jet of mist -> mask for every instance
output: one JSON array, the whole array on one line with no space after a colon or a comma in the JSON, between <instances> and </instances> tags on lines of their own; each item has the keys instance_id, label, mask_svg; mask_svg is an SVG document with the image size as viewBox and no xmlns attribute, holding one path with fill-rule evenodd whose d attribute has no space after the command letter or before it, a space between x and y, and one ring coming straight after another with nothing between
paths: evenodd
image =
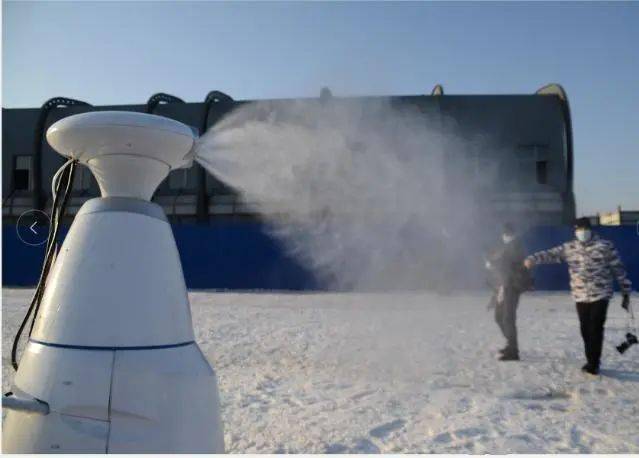
<instances>
[{"instance_id":1,"label":"jet of mist","mask_svg":"<svg viewBox=\"0 0 639 458\"><path fill-rule=\"evenodd\" d=\"M413 289L434 288L448 290L460 284L464 271L466 248L477 243L476 223L481 214L475 192L467 178L469 141L453 134L454 129L436 113L430 113L413 106L394 106L389 99L334 99L325 104L314 100L300 101L258 102L240 106L218 123L201 138L195 150L195 159L217 177L239 191L244 201L262 214L272 234L283 242L290 253L313 270L327 286L337 289Z\"/></svg>"}]
</instances>

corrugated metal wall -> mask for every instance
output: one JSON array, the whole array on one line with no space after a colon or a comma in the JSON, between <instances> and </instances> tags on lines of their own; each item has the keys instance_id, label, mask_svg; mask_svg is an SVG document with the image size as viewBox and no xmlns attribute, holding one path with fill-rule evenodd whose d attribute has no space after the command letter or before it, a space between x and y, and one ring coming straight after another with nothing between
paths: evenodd
<instances>
[{"instance_id":1,"label":"corrugated metal wall","mask_svg":"<svg viewBox=\"0 0 639 458\"><path fill-rule=\"evenodd\" d=\"M569 134L569 121L564 101L558 97L545 95L489 95L467 96L447 95L390 97L393 104L412 104L430 115L428 119L437 124L435 128L450 129L466 140L470 148L462 154L472 157L476 167L472 175L497 214L515 214L537 224L559 224L574 219L574 200L570 167ZM252 218L251 212L245 209L234 190L207 173L197 163L192 169L173 171L157 190L153 200L162 205L172 222L202 222ZM37 206L33 191L16 191L12 178L15 156L33 154L35 131L40 109L3 109L3 222L13 222L24 211ZM221 119L226 113L245 102L234 101L224 94L212 92L207 103L172 103L155 105L153 113L175 119L204 131ZM147 105L54 107L47 115L44 129L63 117L86 111L107 110L147 111ZM50 187L51 177L63 162L42 137L42 178L43 202L51 202ZM99 194L97 184L87 169L79 172L70 205L70 213L74 214L84 201ZM454 168L460 163L451 148L448 175L449 184L454 187L460 173L469 174ZM357 98L361 103L378 98ZM276 106L290 101L270 101ZM332 104L347 99L334 98ZM545 176L539 180L540 169Z\"/></svg>"}]
</instances>

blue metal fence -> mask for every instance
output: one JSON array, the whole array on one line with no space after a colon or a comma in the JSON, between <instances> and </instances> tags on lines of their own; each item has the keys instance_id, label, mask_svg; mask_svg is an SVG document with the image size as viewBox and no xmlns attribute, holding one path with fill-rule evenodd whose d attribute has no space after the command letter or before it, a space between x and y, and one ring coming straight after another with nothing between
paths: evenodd
<instances>
[{"instance_id":1,"label":"blue metal fence","mask_svg":"<svg viewBox=\"0 0 639 458\"><path fill-rule=\"evenodd\" d=\"M172 226L182 262L187 287L194 288L245 290L250 289L301 290L321 289L321 285L310 271L286 254L281 244L266 234L262 225L255 222L221 222L211 225L181 224ZM33 286L37 282L44 252L44 246L34 247L22 243L17 236L15 226L3 225L2 235L3 259L3 286ZM639 288L639 234L634 226L598 227L595 231L616 245L627 268L635 290ZM569 239L573 235L570 227L540 227L528 232L522 239L529 252L551 247ZM538 290L568 290L568 275L565 265L539 266L535 271L535 285ZM61 228L62 236L66 235L67 228ZM466 285L475 288L481 285Z\"/></svg>"}]
</instances>

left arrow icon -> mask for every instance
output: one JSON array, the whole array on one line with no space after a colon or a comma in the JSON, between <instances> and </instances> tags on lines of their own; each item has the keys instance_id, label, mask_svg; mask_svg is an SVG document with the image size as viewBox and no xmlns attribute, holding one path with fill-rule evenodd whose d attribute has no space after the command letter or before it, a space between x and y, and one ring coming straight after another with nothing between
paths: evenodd
<instances>
[{"instance_id":1,"label":"left arrow icon","mask_svg":"<svg viewBox=\"0 0 639 458\"><path fill-rule=\"evenodd\" d=\"M50 223L49 215L39 210L33 209L27 211L20 215L16 224L17 235L20 240L27 245L36 246L42 245L47 242Z\"/></svg>"}]
</instances>

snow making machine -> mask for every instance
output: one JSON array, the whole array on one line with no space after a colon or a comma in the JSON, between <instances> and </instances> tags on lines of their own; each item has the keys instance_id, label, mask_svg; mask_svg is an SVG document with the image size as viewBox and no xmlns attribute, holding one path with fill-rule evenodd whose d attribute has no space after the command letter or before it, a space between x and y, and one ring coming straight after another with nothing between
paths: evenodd
<instances>
[{"instance_id":1,"label":"snow making machine","mask_svg":"<svg viewBox=\"0 0 639 458\"><path fill-rule=\"evenodd\" d=\"M216 375L195 342L189 302L176 243L162 208L149 199L171 170L191 166L188 156L197 137L189 126L164 117L132 112L102 111L74 115L58 121L48 129L46 139L55 150L70 159L53 179L57 188L77 162L89 167L99 184L102 196L88 201L81 207L58 253L51 247L36 294L36 317L15 377L12 391L3 397L3 406L7 411L3 432L3 453L136 453L221 453L224 449Z\"/></svg>"}]
</instances>

